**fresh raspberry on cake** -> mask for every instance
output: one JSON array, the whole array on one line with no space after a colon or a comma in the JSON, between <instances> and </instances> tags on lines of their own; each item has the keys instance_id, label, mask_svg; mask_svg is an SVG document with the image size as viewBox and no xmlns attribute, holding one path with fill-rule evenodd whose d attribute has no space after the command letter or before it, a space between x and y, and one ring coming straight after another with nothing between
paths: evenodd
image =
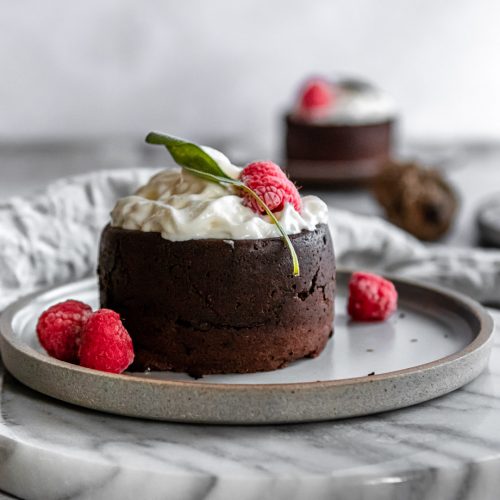
<instances>
[{"instance_id":1,"label":"fresh raspberry on cake","mask_svg":"<svg viewBox=\"0 0 500 500\"><path fill-rule=\"evenodd\" d=\"M387 319L397 308L398 294L392 282L381 277L375 274L363 272L354 272L349 282L349 291L348 312L352 319L358 321L379 321Z\"/></svg>"},{"instance_id":2,"label":"fresh raspberry on cake","mask_svg":"<svg viewBox=\"0 0 500 500\"><path fill-rule=\"evenodd\" d=\"M323 109L329 107L332 103L334 99L334 93L331 85L326 81L319 79L313 79L306 83L300 98L300 108L304 110L311 111Z\"/></svg>"},{"instance_id":3,"label":"fresh raspberry on cake","mask_svg":"<svg viewBox=\"0 0 500 500\"><path fill-rule=\"evenodd\" d=\"M263 177L277 177L287 179L287 177L285 173L278 165L271 161L257 161L249 164L244 168L242 172L240 177L242 181L246 183L248 181L257 179Z\"/></svg>"},{"instance_id":4,"label":"fresh raspberry on cake","mask_svg":"<svg viewBox=\"0 0 500 500\"><path fill-rule=\"evenodd\" d=\"M91 307L84 303L74 300L67 300L67 301L53 305L43 312L38 321L36 329L38 338L41 344L50 356L60 360L74 363L78 362L78 350L82 329L85 323L92 313Z\"/></svg>"},{"instance_id":5,"label":"fresh raspberry on cake","mask_svg":"<svg viewBox=\"0 0 500 500\"><path fill-rule=\"evenodd\" d=\"M119 314L109 309L100 309L91 315L83 328L80 345L80 365L89 368L114 373L121 373L134 361L134 352L131 338L121 321Z\"/></svg>"},{"instance_id":6,"label":"fresh raspberry on cake","mask_svg":"<svg viewBox=\"0 0 500 500\"><path fill-rule=\"evenodd\" d=\"M253 190L272 212L278 212L284 209L286 203L292 204L296 211L300 212L302 207L302 202L298 191L295 185L288 178L268 175L252 176L247 175L244 182L249 188ZM243 192L243 203L257 213L266 213L261 204L248 192Z\"/></svg>"}]
</instances>

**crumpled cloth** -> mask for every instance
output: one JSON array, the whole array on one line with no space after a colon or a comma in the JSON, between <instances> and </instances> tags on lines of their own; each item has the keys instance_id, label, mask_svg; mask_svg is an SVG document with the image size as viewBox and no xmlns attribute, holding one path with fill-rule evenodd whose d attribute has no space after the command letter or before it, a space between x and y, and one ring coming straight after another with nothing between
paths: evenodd
<instances>
[{"instance_id":1,"label":"crumpled cloth","mask_svg":"<svg viewBox=\"0 0 500 500\"><path fill-rule=\"evenodd\" d=\"M100 232L109 220L109 213L118 198L130 194L147 181L156 169L138 168L95 172L59 180L32 196L14 197L0 204L0 310L19 297L41 288L72 281L95 273ZM425 245L387 222L377 217L362 216L330 207L329 216L338 265L402 276L443 285L466 294L482 302L500 304L500 251Z\"/></svg>"}]
</instances>

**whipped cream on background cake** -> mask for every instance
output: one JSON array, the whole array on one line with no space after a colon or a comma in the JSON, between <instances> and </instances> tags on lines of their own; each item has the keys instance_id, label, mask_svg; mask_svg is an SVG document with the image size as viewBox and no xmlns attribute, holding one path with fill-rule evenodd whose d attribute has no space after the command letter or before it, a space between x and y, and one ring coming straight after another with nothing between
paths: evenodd
<instances>
[{"instance_id":1,"label":"whipped cream on background cake","mask_svg":"<svg viewBox=\"0 0 500 500\"><path fill-rule=\"evenodd\" d=\"M232 189L200 178L177 168L159 172L133 195L119 199L111 214L113 227L148 232L160 232L163 238L173 241L183 241L193 239L260 239L281 236L277 228L266 216L259 215L243 205L242 200ZM314 230L318 224L328 222L328 212L326 204L316 196L303 196L301 213L296 211L292 205L286 204L283 210L275 214L287 234L296 234L304 230ZM237 168L225 158L215 158L212 150L205 149L212 156L228 175L238 177Z\"/></svg>"},{"instance_id":2,"label":"whipped cream on background cake","mask_svg":"<svg viewBox=\"0 0 500 500\"><path fill-rule=\"evenodd\" d=\"M329 82L334 97L327 108L318 113L305 113L299 108L295 111L294 116L302 120L320 124L359 125L377 123L389 120L396 116L396 107L392 98L383 91L363 81L350 79Z\"/></svg>"}]
</instances>

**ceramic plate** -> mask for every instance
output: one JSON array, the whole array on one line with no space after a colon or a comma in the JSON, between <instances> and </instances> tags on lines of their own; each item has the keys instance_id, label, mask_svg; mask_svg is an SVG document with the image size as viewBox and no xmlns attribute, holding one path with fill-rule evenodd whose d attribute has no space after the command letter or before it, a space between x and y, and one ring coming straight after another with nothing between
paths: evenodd
<instances>
[{"instance_id":1,"label":"ceramic plate","mask_svg":"<svg viewBox=\"0 0 500 500\"><path fill-rule=\"evenodd\" d=\"M0 346L5 366L21 382L38 391L63 401L102 411L135 417L182 422L254 424L315 421L360 416L413 405L443 395L460 387L472 380L486 367L491 346L493 323L486 311L474 301L455 293L402 280L394 280L400 296L398 312L385 323L351 323L345 313L347 272L339 272L336 306L335 334L319 358L298 361L281 370L251 374L205 376L197 381L184 374L164 372L130 373L114 375L83 368L53 359L46 355L36 339L35 326L39 314L50 305L70 298L79 299L97 307L97 286L94 278L31 295L10 306L0 318Z\"/></svg>"}]
</instances>

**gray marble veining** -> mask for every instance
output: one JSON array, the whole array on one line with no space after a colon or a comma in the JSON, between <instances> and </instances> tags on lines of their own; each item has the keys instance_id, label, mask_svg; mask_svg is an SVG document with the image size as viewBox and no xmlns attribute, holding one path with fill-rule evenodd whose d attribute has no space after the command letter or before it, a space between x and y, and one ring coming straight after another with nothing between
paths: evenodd
<instances>
[{"instance_id":1,"label":"gray marble veining","mask_svg":"<svg viewBox=\"0 0 500 500\"><path fill-rule=\"evenodd\" d=\"M408 409L365 418L313 424L258 427L200 426L141 421L110 416L64 404L42 396L24 387L6 373L2 374L0 437L0 489L26 499L48 498L109 499L118 498L222 500L228 499L259 500L272 499L409 500L496 499L500 487L500 330L497 325L496 341L488 371L466 387L439 399ZM495 313L496 322L500 321L500 314Z\"/></svg>"}]
</instances>

